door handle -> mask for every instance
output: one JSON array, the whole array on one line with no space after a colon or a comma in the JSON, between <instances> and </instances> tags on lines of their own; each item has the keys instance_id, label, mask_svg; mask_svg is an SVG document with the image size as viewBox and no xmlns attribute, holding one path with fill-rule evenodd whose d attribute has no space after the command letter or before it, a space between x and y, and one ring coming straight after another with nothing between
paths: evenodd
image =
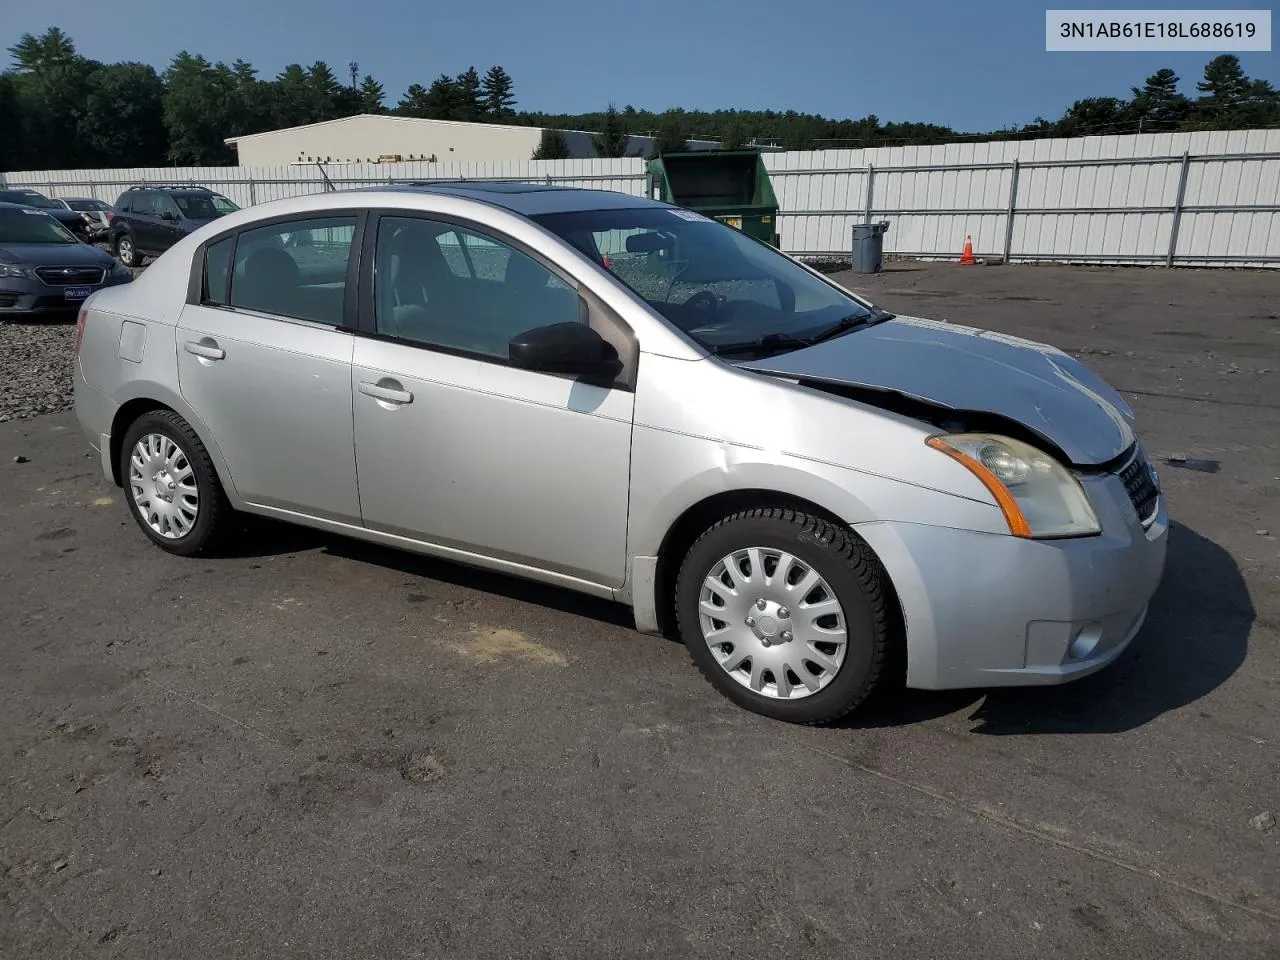
<instances>
[{"instance_id":1,"label":"door handle","mask_svg":"<svg viewBox=\"0 0 1280 960\"><path fill-rule=\"evenodd\" d=\"M376 383L361 381L358 385L359 392L380 401L396 404L407 404L413 402L413 393L404 390L383 386Z\"/></svg>"},{"instance_id":2,"label":"door handle","mask_svg":"<svg viewBox=\"0 0 1280 960\"><path fill-rule=\"evenodd\" d=\"M210 343L193 341L187 341L184 345L184 349L195 356L211 360L219 360L225 358L225 350Z\"/></svg>"}]
</instances>

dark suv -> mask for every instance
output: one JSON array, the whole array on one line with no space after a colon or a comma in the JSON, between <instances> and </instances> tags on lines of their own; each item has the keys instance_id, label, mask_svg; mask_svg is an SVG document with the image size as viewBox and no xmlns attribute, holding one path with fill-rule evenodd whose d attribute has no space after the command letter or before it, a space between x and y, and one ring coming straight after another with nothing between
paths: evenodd
<instances>
[{"instance_id":1,"label":"dark suv","mask_svg":"<svg viewBox=\"0 0 1280 960\"><path fill-rule=\"evenodd\" d=\"M119 196L109 218L111 243L121 261L131 267L141 267L144 257L157 257L186 236L207 223L239 208L227 198L204 187L151 185L131 187Z\"/></svg>"}]
</instances>

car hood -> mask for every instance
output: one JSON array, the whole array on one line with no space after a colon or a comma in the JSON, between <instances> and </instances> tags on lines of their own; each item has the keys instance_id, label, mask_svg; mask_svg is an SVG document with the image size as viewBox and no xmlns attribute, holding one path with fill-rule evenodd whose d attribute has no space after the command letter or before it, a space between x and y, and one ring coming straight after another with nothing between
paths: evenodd
<instances>
[{"instance_id":1,"label":"car hood","mask_svg":"<svg viewBox=\"0 0 1280 960\"><path fill-rule=\"evenodd\" d=\"M993 414L1013 420L1055 445L1077 465L1094 465L1114 459L1134 443L1133 413L1120 395L1086 366L1053 347L989 331L925 319L899 316L827 341L789 353L739 364L742 368L802 379L888 391L952 410Z\"/></svg>"},{"instance_id":2,"label":"car hood","mask_svg":"<svg viewBox=\"0 0 1280 960\"><path fill-rule=\"evenodd\" d=\"M0 261L12 264L46 265L78 265L110 267L114 261L112 257L104 251L88 244L82 243L70 244L39 243L33 244L17 244L9 243L0 245Z\"/></svg>"}]
</instances>

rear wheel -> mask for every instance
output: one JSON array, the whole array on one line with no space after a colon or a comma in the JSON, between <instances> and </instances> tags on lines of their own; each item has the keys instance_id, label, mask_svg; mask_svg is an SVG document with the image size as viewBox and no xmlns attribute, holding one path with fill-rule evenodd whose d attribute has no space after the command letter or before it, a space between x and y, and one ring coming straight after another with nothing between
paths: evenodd
<instances>
[{"instance_id":1,"label":"rear wheel","mask_svg":"<svg viewBox=\"0 0 1280 960\"><path fill-rule=\"evenodd\" d=\"M828 723L856 708L870 696L884 676L895 638L888 605L892 596L887 575L869 547L851 531L800 511L778 508L757 508L730 515L709 528L690 549L678 574L676 599L679 631L695 663L718 691L748 710L796 723Z\"/></svg>"},{"instance_id":2,"label":"rear wheel","mask_svg":"<svg viewBox=\"0 0 1280 960\"><path fill-rule=\"evenodd\" d=\"M117 256L124 265L133 268L142 266L142 259L130 234L124 233L117 238L116 247Z\"/></svg>"},{"instance_id":3,"label":"rear wheel","mask_svg":"<svg viewBox=\"0 0 1280 960\"><path fill-rule=\"evenodd\" d=\"M212 552L223 541L232 512L207 450L185 420L173 411L157 410L143 415L130 426L123 439L120 457L120 472L127 502L136 522L152 542L171 553L188 556Z\"/></svg>"}]
</instances>

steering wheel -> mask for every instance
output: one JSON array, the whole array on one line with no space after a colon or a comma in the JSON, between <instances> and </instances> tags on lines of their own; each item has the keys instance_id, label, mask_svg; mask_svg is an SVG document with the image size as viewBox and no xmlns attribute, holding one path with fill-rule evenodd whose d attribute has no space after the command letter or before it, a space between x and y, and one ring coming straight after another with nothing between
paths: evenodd
<instances>
[{"instance_id":1,"label":"steering wheel","mask_svg":"<svg viewBox=\"0 0 1280 960\"><path fill-rule=\"evenodd\" d=\"M710 291L703 290L696 293L683 304L685 308L710 316L716 314L720 308L720 300Z\"/></svg>"}]
</instances>

